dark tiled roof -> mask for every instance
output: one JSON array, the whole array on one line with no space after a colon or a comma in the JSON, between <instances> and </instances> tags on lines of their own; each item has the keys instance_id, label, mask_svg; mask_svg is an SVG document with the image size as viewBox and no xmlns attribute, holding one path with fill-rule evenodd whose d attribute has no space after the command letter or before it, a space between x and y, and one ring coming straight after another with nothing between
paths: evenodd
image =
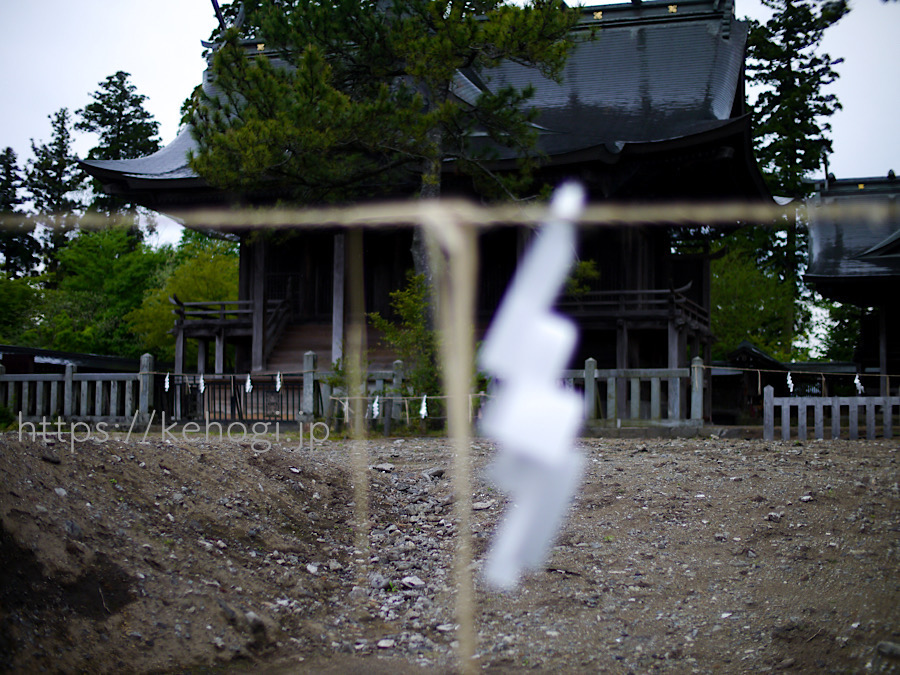
<instances>
[{"instance_id":1,"label":"dark tiled roof","mask_svg":"<svg viewBox=\"0 0 900 675\"><path fill-rule=\"evenodd\" d=\"M882 284L885 277L900 278L900 219L872 222L835 221L818 216L815 206L842 202L888 200L900 205L900 181L892 176L859 178L824 181L818 184L809 226L809 265L805 278L818 284L852 283L871 279Z\"/></svg>"},{"instance_id":2,"label":"dark tiled roof","mask_svg":"<svg viewBox=\"0 0 900 675\"><path fill-rule=\"evenodd\" d=\"M743 98L742 79L747 30L745 23L734 20L730 0L689 0L677 3L660 1L582 8L582 19L576 31L579 42L566 66L562 84L550 81L532 69L510 62L486 73L460 73L455 91L459 98L473 100L481 89L532 84L536 88L532 104L541 111L539 148L555 165L578 161L613 161L627 148L650 152L672 143L691 144L709 136L748 133L747 117L740 117ZM186 155L195 143L186 129L172 143L148 158L114 161L83 161L83 167L113 191L156 190L161 185L197 186L204 182L187 166ZM497 150L497 159L512 159L511 151ZM761 183L754 165L752 182Z\"/></svg>"},{"instance_id":3,"label":"dark tiled roof","mask_svg":"<svg viewBox=\"0 0 900 675\"><path fill-rule=\"evenodd\" d=\"M121 160L87 160L80 162L91 174L101 178L108 175L120 175L127 178L154 179L170 180L174 179L197 178L196 174L187 166L187 153L197 147L188 127L182 129L173 141L153 154L140 158Z\"/></svg>"},{"instance_id":4,"label":"dark tiled roof","mask_svg":"<svg viewBox=\"0 0 900 675\"><path fill-rule=\"evenodd\" d=\"M736 96L740 99L747 31L746 23L734 21L724 4L704 1L687 3L649 2L638 5L616 5L584 8L585 16L578 29L579 42L567 63L561 85L540 76L536 71L511 62L481 76L492 89L510 85L521 88L529 84L535 86L534 106L540 110L541 149L551 156L597 146L616 154L628 143L651 143L682 138L722 128L733 117ZM589 29L595 30L592 40L587 35Z\"/></svg>"}]
</instances>

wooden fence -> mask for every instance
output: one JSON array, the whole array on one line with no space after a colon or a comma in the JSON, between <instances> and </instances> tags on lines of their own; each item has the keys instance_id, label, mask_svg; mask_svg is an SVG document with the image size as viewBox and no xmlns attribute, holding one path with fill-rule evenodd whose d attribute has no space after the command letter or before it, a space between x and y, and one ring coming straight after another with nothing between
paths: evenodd
<instances>
[{"instance_id":1,"label":"wooden fence","mask_svg":"<svg viewBox=\"0 0 900 675\"><path fill-rule=\"evenodd\" d=\"M892 438L895 409L900 411L900 396L874 397L775 397L773 386L767 386L764 390L763 417L764 423L763 435L765 440L774 440L776 410L780 411L781 439L786 441L791 438L792 419L796 419L797 439L806 440L808 433L808 410L813 409L813 433L815 439L821 440L825 439L825 411L828 410L830 415L830 438L835 439L842 437L843 411L847 413L846 426L848 437L852 440L859 439L859 410L864 409L866 439L876 439L876 409L881 408L881 430L884 438Z\"/></svg>"},{"instance_id":2,"label":"wooden fence","mask_svg":"<svg viewBox=\"0 0 900 675\"><path fill-rule=\"evenodd\" d=\"M155 372L151 355L142 356L139 373L79 373L70 365L64 374L0 374L0 405L8 407L24 422L44 421L127 423L147 424L161 421L164 412L167 420L306 422L321 418L340 419L349 411L347 391L335 389L336 373L317 369L315 352L306 352L301 372L280 374L180 374ZM594 424L607 425L684 426L701 426L703 417L703 365L698 357L690 368L599 370L591 357L582 369L563 372L563 383L584 393L584 419ZM422 395L402 396L403 361L395 361L390 370L368 371L364 399L369 416L376 396L380 399L378 419L407 420L419 416ZM428 397L428 417L432 419L445 417L444 397ZM491 395L482 393L471 396L470 417L474 419L481 404Z\"/></svg>"},{"instance_id":3,"label":"wooden fence","mask_svg":"<svg viewBox=\"0 0 900 675\"><path fill-rule=\"evenodd\" d=\"M566 370L563 377L572 386L584 390L584 418L597 426L620 426L624 423L630 426L702 426L704 416L703 405L704 373L702 360L697 356L688 368L662 369L597 369L595 358L586 359L584 370Z\"/></svg>"},{"instance_id":4,"label":"wooden fence","mask_svg":"<svg viewBox=\"0 0 900 675\"><path fill-rule=\"evenodd\" d=\"M46 374L6 374L0 365L0 405L10 408L18 419L32 423L46 421L86 422L129 423L133 421L144 422L148 420L152 402L152 377L153 359L148 354L141 358L140 373L78 373L73 365L67 365L64 373Z\"/></svg>"}]
</instances>

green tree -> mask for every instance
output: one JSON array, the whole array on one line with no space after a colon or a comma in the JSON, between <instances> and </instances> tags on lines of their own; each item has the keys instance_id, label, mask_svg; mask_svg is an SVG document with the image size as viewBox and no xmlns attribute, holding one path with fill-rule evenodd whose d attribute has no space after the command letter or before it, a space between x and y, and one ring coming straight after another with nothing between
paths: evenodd
<instances>
[{"instance_id":1,"label":"green tree","mask_svg":"<svg viewBox=\"0 0 900 675\"><path fill-rule=\"evenodd\" d=\"M773 194L796 198L808 197L813 186L805 179L822 166L823 159L831 152L830 125L828 118L841 108L840 102L826 88L838 78L835 66L842 62L821 51L820 46L826 30L837 23L850 10L845 0L818 2L814 0L762 0L763 4L774 11L772 18L764 24L754 21L751 25L748 43L748 64L749 81L760 88L753 109L756 156Z\"/></svg>"},{"instance_id":2,"label":"green tree","mask_svg":"<svg viewBox=\"0 0 900 675\"><path fill-rule=\"evenodd\" d=\"M218 185L242 188L279 183L301 200L347 199L368 191L389 192L397 183L417 185L422 196L439 195L442 161L452 158L458 167L508 191L515 182L485 170L482 154L469 141L476 127L500 145L529 149L534 144L533 113L525 107L532 91L504 88L467 102L453 95L455 76L463 68L473 77L506 59L530 65L548 75L559 76L572 43L568 35L579 14L558 0L535 0L523 8L496 1L451 3L446 0L332 0L328 2L256 0L244 3L247 19L242 32L266 50L251 59L236 29L217 36L222 42L211 61L215 90L198 90L188 108L199 147L191 166Z\"/></svg>"},{"instance_id":3,"label":"green tree","mask_svg":"<svg viewBox=\"0 0 900 675\"><path fill-rule=\"evenodd\" d=\"M835 68L841 61L821 51L821 43L826 30L837 23L849 10L846 0L761 0L774 13L766 23L751 22L747 62L748 80L758 93L752 105L753 112L755 153L768 185L774 195L800 200L808 196L812 189L811 174L819 169L831 151L829 119L841 106L835 95L827 89L839 76ZM807 255L807 240L802 222L786 220L747 232L746 250L769 275L777 279L791 292L792 302L783 306L786 314L782 324L786 332L782 342L789 344L808 328L809 310L813 297L802 281Z\"/></svg>"},{"instance_id":4,"label":"green tree","mask_svg":"<svg viewBox=\"0 0 900 675\"><path fill-rule=\"evenodd\" d=\"M170 249L154 249L144 244L135 244L127 222L106 228L80 231L58 254L60 278L58 287L45 291L40 313L41 318L27 336L30 343L42 347L123 356L139 356L144 350L124 316L140 306L157 273L173 255Z\"/></svg>"},{"instance_id":5,"label":"green tree","mask_svg":"<svg viewBox=\"0 0 900 675\"><path fill-rule=\"evenodd\" d=\"M861 323L868 310L856 306L837 303L825 303L825 307L828 311L829 319L829 329L823 338L822 357L826 360L852 362L855 356L861 333Z\"/></svg>"},{"instance_id":6,"label":"green tree","mask_svg":"<svg viewBox=\"0 0 900 675\"><path fill-rule=\"evenodd\" d=\"M35 280L31 278L8 278L0 275L0 343L7 344L20 344L23 340L23 334L27 332L33 322L36 307L39 303L41 292L36 286Z\"/></svg>"},{"instance_id":7,"label":"green tree","mask_svg":"<svg viewBox=\"0 0 900 675\"><path fill-rule=\"evenodd\" d=\"M758 264L752 242L745 236L747 232L740 232L725 239L726 253L712 262L711 313L712 332L718 340L713 347L713 358L720 359L735 349L742 340L747 340L779 360L791 360L794 332L787 322L791 321L793 300L791 289L774 274Z\"/></svg>"},{"instance_id":8,"label":"green tree","mask_svg":"<svg viewBox=\"0 0 900 675\"><path fill-rule=\"evenodd\" d=\"M154 354L157 358L170 361L174 359L174 337L170 332L174 322L170 297L175 295L184 302L201 302L230 301L238 299L238 272L239 256L234 242L209 237L186 229L181 241L168 266L157 275L154 286L146 293L140 305L124 316L133 332L140 338L143 349ZM189 363L196 358L196 345L188 341L186 359Z\"/></svg>"},{"instance_id":9,"label":"green tree","mask_svg":"<svg viewBox=\"0 0 900 675\"><path fill-rule=\"evenodd\" d=\"M129 80L130 74L121 70L106 78L92 95L93 101L75 113L80 118L75 124L75 130L96 133L99 137L99 143L88 152L87 159L113 160L130 159L152 154L160 148L159 124L144 107L147 96L136 93L136 88ZM95 185L95 196L90 207L103 212L112 212L135 206L115 196L106 194Z\"/></svg>"},{"instance_id":10,"label":"green tree","mask_svg":"<svg viewBox=\"0 0 900 675\"><path fill-rule=\"evenodd\" d=\"M83 187L84 175L77 166L72 150L71 122L68 110L63 108L50 116L52 129L51 139L48 144L37 144L32 140L33 159L29 161L26 175L25 186L37 213L35 217L37 224L43 227L43 256L46 269L48 287L55 287L57 282L58 254L68 241L77 224L77 213L82 205L77 193Z\"/></svg>"},{"instance_id":11,"label":"green tree","mask_svg":"<svg viewBox=\"0 0 900 675\"><path fill-rule=\"evenodd\" d=\"M394 319L385 318L376 312L368 315L372 326L381 333L383 342L393 350L404 363L404 381L409 395L434 395L440 393L437 332L431 327L429 316L429 289L424 275L409 271L407 278L407 287L390 293L391 307L395 315Z\"/></svg>"},{"instance_id":12,"label":"green tree","mask_svg":"<svg viewBox=\"0 0 900 675\"><path fill-rule=\"evenodd\" d=\"M19 207L24 203L24 199L20 197L19 192L23 185L22 177L14 151L8 147L0 155L0 256L2 256L2 268L4 276L11 279L32 274L39 261L40 244L33 236L35 225L22 218Z\"/></svg>"}]
</instances>

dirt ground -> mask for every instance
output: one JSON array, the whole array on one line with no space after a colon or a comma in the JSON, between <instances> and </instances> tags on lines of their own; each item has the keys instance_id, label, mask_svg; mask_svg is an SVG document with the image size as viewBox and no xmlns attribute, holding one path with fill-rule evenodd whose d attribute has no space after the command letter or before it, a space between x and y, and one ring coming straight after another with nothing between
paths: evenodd
<instances>
[{"instance_id":1,"label":"dirt ground","mask_svg":"<svg viewBox=\"0 0 900 675\"><path fill-rule=\"evenodd\" d=\"M367 547L357 548L349 441L329 440L312 449L285 438L265 452L243 442L122 437L70 443L70 438L22 439L10 431L0 438L0 669L13 672L308 672L347 673L456 672L453 561L456 540L449 442L442 439L374 439L366 442L371 526ZM477 668L492 672L534 671L635 673L900 672L900 443L893 441L772 442L699 438L647 440L584 439L579 444L586 466L583 483L544 571L528 576L514 593L496 593L476 584ZM472 443L475 575L506 505L504 496L483 476L495 450L486 440Z\"/></svg>"}]
</instances>

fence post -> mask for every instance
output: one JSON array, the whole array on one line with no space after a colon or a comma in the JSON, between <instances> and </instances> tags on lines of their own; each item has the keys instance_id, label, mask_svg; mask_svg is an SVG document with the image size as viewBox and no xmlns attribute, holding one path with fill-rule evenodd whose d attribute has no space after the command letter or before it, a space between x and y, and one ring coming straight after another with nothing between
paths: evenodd
<instances>
[{"instance_id":1,"label":"fence post","mask_svg":"<svg viewBox=\"0 0 900 675\"><path fill-rule=\"evenodd\" d=\"M390 436L394 412L394 394L399 393L402 386L402 372L403 364L402 360L395 360L393 363L393 377L391 391L386 394L384 405L384 434L386 437Z\"/></svg>"},{"instance_id":2,"label":"fence post","mask_svg":"<svg viewBox=\"0 0 900 675\"><path fill-rule=\"evenodd\" d=\"M398 359L393 362L393 374L392 389L394 394L400 395L402 391L404 362ZM398 406L394 411L394 416L399 417L400 408Z\"/></svg>"},{"instance_id":3,"label":"fence post","mask_svg":"<svg viewBox=\"0 0 900 675\"><path fill-rule=\"evenodd\" d=\"M597 401L596 369L597 365L595 358L589 358L585 360L584 371L584 420L591 420L596 419Z\"/></svg>"},{"instance_id":4,"label":"fence post","mask_svg":"<svg viewBox=\"0 0 900 675\"><path fill-rule=\"evenodd\" d=\"M702 426L703 418L703 361L699 356L693 358L691 364L691 419L698 421Z\"/></svg>"},{"instance_id":5,"label":"fence post","mask_svg":"<svg viewBox=\"0 0 900 675\"><path fill-rule=\"evenodd\" d=\"M892 402L890 396L885 396L882 403L883 425L883 436L886 440L892 438L893 433L892 424Z\"/></svg>"},{"instance_id":6,"label":"fence post","mask_svg":"<svg viewBox=\"0 0 900 675\"><path fill-rule=\"evenodd\" d=\"M144 353L140 359L138 415L143 424L148 424L152 399L154 359L150 353ZM66 404L68 407L69 395L69 379L67 370L67 385Z\"/></svg>"},{"instance_id":7,"label":"fence post","mask_svg":"<svg viewBox=\"0 0 900 675\"><path fill-rule=\"evenodd\" d=\"M66 419L74 415L74 376L76 369L73 363L66 364L65 371L63 402L63 415Z\"/></svg>"},{"instance_id":8,"label":"fence post","mask_svg":"<svg viewBox=\"0 0 900 675\"><path fill-rule=\"evenodd\" d=\"M617 377L607 377L607 419L612 420L618 419L617 382Z\"/></svg>"},{"instance_id":9,"label":"fence post","mask_svg":"<svg viewBox=\"0 0 900 675\"><path fill-rule=\"evenodd\" d=\"M9 402L6 400L7 396L7 388L4 383L0 382L0 406L9 406ZM0 379L5 375L6 369L4 365L0 363Z\"/></svg>"},{"instance_id":10,"label":"fence post","mask_svg":"<svg viewBox=\"0 0 900 675\"><path fill-rule=\"evenodd\" d=\"M771 385L767 385L764 389L763 418L763 438L767 441L774 441L774 390Z\"/></svg>"},{"instance_id":11,"label":"fence post","mask_svg":"<svg viewBox=\"0 0 900 675\"><path fill-rule=\"evenodd\" d=\"M311 351L306 351L303 357L303 387L301 412L308 421L312 421L315 411L314 385L317 362L317 356L315 352Z\"/></svg>"}]
</instances>

